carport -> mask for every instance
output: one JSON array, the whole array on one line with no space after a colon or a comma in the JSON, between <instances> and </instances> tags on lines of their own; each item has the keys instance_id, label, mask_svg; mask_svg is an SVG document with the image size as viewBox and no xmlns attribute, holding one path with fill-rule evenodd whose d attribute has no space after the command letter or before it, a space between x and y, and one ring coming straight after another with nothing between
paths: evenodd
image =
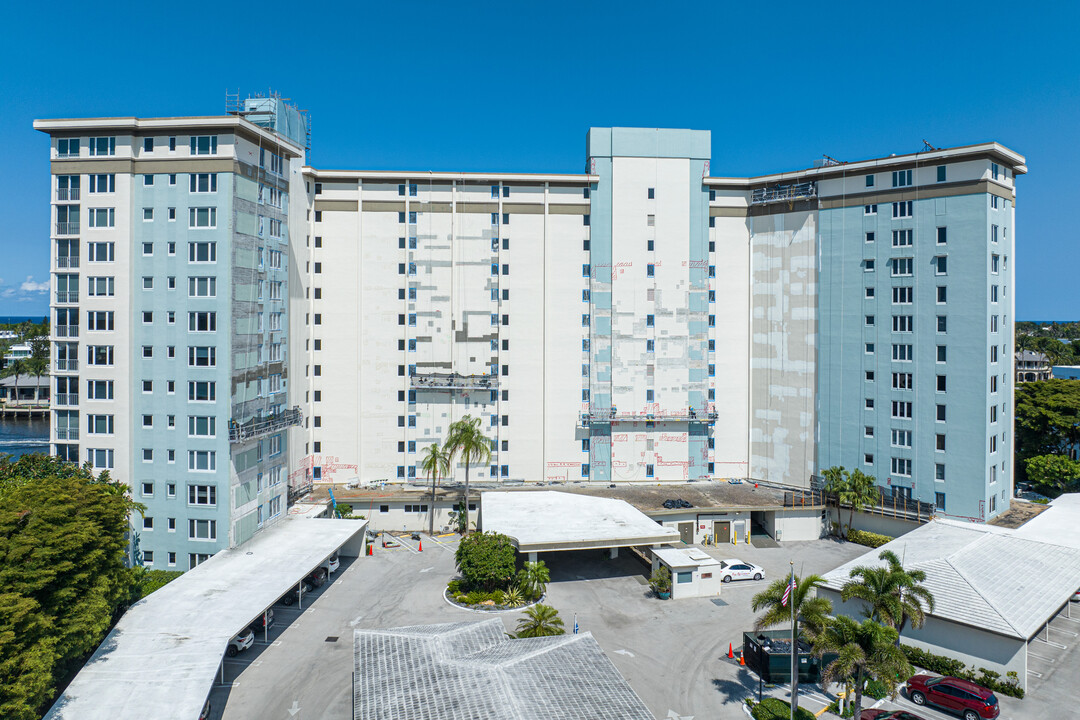
<instances>
[{"instance_id":1,"label":"carport","mask_svg":"<svg viewBox=\"0 0 1080 720\"><path fill-rule=\"evenodd\" d=\"M223 550L141 601L128 610L45 716L50 720L125 720L139 718L198 718L212 688L229 641L334 554L350 557L363 555L366 521L286 517L239 547Z\"/></svg>"},{"instance_id":2,"label":"carport","mask_svg":"<svg viewBox=\"0 0 1080 720\"><path fill-rule=\"evenodd\" d=\"M538 552L596 549L609 549L612 557L617 557L619 547L656 546L680 541L679 530L662 526L625 501L564 492L522 490L518 491L488 491L482 493L479 527L486 532L496 532L508 536L519 552L528 554L530 561L535 561Z\"/></svg>"}]
</instances>

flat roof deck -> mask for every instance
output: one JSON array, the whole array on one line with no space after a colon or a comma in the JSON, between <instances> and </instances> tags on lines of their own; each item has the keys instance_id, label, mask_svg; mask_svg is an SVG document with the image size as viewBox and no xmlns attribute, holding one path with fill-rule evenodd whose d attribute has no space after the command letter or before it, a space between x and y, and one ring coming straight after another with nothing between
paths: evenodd
<instances>
[{"instance_id":1,"label":"flat roof deck","mask_svg":"<svg viewBox=\"0 0 1080 720\"><path fill-rule=\"evenodd\" d=\"M480 523L484 531L493 531L509 536L520 552L532 552L621 547L670 543L680 539L678 531L661 525L623 500L563 492L538 490L529 492L513 491L488 491L482 493Z\"/></svg>"},{"instance_id":2,"label":"flat roof deck","mask_svg":"<svg viewBox=\"0 0 1080 720\"><path fill-rule=\"evenodd\" d=\"M241 546L222 551L131 607L124 615L45 716L49 720L142 720L146 718L197 718L211 690L229 640L335 552L348 556L361 554L366 521L286 517Z\"/></svg>"}]
</instances>

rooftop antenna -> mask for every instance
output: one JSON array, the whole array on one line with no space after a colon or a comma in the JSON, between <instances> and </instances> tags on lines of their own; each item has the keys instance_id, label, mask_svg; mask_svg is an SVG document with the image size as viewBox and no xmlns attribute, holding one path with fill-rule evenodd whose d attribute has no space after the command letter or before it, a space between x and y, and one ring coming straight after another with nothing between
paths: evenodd
<instances>
[{"instance_id":1,"label":"rooftop antenna","mask_svg":"<svg viewBox=\"0 0 1080 720\"><path fill-rule=\"evenodd\" d=\"M824 161L822 166L827 167L841 165L847 163L844 161L840 161L830 156L823 154Z\"/></svg>"},{"instance_id":2,"label":"rooftop antenna","mask_svg":"<svg viewBox=\"0 0 1080 720\"><path fill-rule=\"evenodd\" d=\"M922 151L938 151L941 149L934 146L924 139L923 140L924 146Z\"/></svg>"}]
</instances>

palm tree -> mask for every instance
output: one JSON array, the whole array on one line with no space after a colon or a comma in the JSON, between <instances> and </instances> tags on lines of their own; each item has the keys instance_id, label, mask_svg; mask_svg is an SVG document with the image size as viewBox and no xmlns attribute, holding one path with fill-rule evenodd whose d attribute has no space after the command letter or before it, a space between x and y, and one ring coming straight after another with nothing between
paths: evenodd
<instances>
[{"instance_id":1,"label":"palm tree","mask_svg":"<svg viewBox=\"0 0 1080 720\"><path fill-rule=\"evenodd\" d=\"M796 587L788 603L794 603L794 612L797 620L808 638L812 638L824 629L829 615L832 611L832 605L828 599L816 596L816 588L824 584L825 580L819 575L813 574L805 577L795 576ZM783 605L782 600L790 578L786 576L775 580L768 588L754 596L752 600L752 607L755 613L764 609L765 613L755 621L755 630L791 623L792 613L792 605ZM811 590L815 590L814 596L810 597Z\"/></svg>"},{"instance_id":2,"label":"palm tree","mask_svg":"<svg viewBox=\"0 0 1080 720\"><path fill-rule=\"evenodd\" d=\"M13 397L16 404L20 404L19 399L18 386L19 376L27 372L27 365L26 360L19 358L13 358L7 365L2 373L3 377L14 377L14 393Z\"/></svg>"},{"instance_id":3,"label":"palm tree","mask_svg":"<svg viewBox=\"0 0 1080 720\"><path fill-rule=\"evenodd\" d=\"M839 494L839 499L841 503L850 505L850 510L848 528L848 534L852 529L854 513L864 508L876 499L879 493L876 484L876 479L872 476L864 474L861 470L855 469L848 474L846 486Z\"/></svg>"},{"instance_id":4,"label":"palm tree","mask_svg":"<svg viewBox=\"0 0 1080 720\"><path fill-rule=\"evenodd\" d=\"M850 574L851 579L842 587L841 596L845 602L854 598L867 604L867 617L877 620L897 630L897 645L900 636L909 620L913 628L921 628L925 622L926 612L934 610L934 598L931 592L921 584L926 580L926 572L920 569L905 570L900 559L890 550L883 550L878 557L888 565L876 567L860 566L853 569Z\"/></svg>"},{"instance_id":5,"label":"palm tree","mask_svg":"<svg viewBox=\"0 0 1080 720\"><path fill-rule=\"evenodd\" d=\"M565 632L562 619L558 616L557 610L550 606L538 604L524 610L525 616L518 621L516 634L518 638L530 638L563 635Z\"/></svg>"},{"instance_id":6,"label":"palm tree","mask_svg":"<svg viewBox=\"0 0 1080 720\"><path fill-rule=\"evenodd\" d=\"M819 658L826 653L835 653L838 657L825 667L822 676L822 684L841 683L854 685L855 695L853 706L853 717L860 717L863 690L867 680L874 679L886 685L890 695L895 696L898 679L910 677L913 671L905 656L896 643L898 631L868 618L860 623L846 616L838 616L828 622L823 631L814 638L814 652Z\"/></svg>"},{"instance_id":7,"label":"palm tree","mask_svg":"<svg viewBox=\"0 0 1080 720\"><path fill-rule=\"evenodd\" d=\"M526 596L537 600L543 595L546 585L550 580L550 572L543 561L526 562L523 569L518 572L518 585Z\"/></svg>"},{"instance_id":8,"label":"palm tree","mask_svg":"<svg viewBox=\"0 0 1080 720\"><path fill-rule=\"evenodd\" d=\"M448 475L449 469L449 458L446 452L436 443L432 443L429 447L425 448L421 463L421 470L431 479L431 509L429 525L429 535L434 535L434 521L436 502L436 477Z\"/></svg>"},{"instance_id":9,"label":"palm tree","mask_svg":"<svg viewBox=\"0 0 1080 720\"><path fill-rule=\"evenodd\" d=\"M811 640L824 630L832 609L831 603L828 599L816 596L816 588L824 584L825 580L820 575L813 574L802 578L794 576L795 588L788 600L788 604L784 604L783 598L791 577L778 578L765 590L754 596L752 600L752 607L755 612L765 609L765 613L755 621L754 630L790 623L795 618L794 632L798 638L806 637ZM796 673L791 679L792 688L791 701L793 708L798 708L798 677ZM792 648L792 652L797 654L797 648ZM814 597L808 597L813 589Z\"/></svg>"},{"instance_id":10,"label":"palm tree","mask_svg":"<svg viewBox=\"0 0 1080 720\"><path fill-rule=\"evenodd\" d=\"M833 466L823 471L823 477L825 481L825 488L826 492L839 498L842 493L846 492L849 485L847 470L842 466ZM844 537L842 518L838 501L837 507L838 527L838 533L840 537Z\"/></svg>"},{"instance_id":11,"label":"palm tree","mask_svg":"<svg viewBox=\"0 0 1080 720\"><path fill-rule=\"evenodd\" d=\"M491 443L483 434L480 429L480 417L474 418L467 413L459 420L451 424L444 448L449 464L457 455L465 466L465 499L463 507L464 521L464 534L469 532L469 470L472 465L478 465L489 464L491 457Z\"/></svg>"}]
</instances>

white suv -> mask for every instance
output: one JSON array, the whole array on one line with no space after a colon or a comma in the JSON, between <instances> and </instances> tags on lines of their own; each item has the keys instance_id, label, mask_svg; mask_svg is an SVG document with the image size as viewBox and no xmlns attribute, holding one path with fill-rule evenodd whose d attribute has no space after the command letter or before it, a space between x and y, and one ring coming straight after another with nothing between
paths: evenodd
<instances>
[{"instance_id":1,"label":"white suv","mask_svg":"<svg viewBox=\"0 0 1080 720\"><path fill-rule=\"evenodd\" d=\"M230 640L226 652L227 657L235 657L239 652L247 649L253 646L255 637L253 633L249 628Z\"/></svg>"}]
</instances>

